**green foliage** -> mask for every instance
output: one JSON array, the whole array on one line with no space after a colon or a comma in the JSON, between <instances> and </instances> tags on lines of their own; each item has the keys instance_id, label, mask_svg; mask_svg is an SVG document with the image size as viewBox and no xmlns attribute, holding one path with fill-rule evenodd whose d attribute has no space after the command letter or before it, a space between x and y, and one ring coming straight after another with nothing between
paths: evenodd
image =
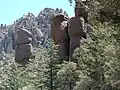
<instances>
[{"instance_id":1,"label":"green foliage","mask_svg":"<svg viewBox=\"0 0 120 90\"><path fill-rule=\"evenodd\" d=\"M64 62L61 58L58 52L57 46L50 42L51 40L45 41L48 45L47 49L42 47L36 48L34 49L34 53L36 57L32 62L33 63L28 64L27 67L21 67L17 64L14 61L14 52L13 54L9 54L6 56L6 60L0 61L0 90L120 90L120 46L120 33L119 28L120 30L119 24L114 25L106 23L102 24L101 23L97 23L94 28L95 28L94 31L87 40L83 40L86 41L82 43L80 47L76 49L73 56L73 60L71 60L75 62Z\"/></svg>"},{"instance_id":2,"label":"green foliage","mask_svg":"<svg viewBox=\"0 0 120 90\"><path fill-rule=\"evenodd\" d=\"M88 2L86 3L90 9L90 14L89 12L90 15L89 16L91 21L90 22L94 23L96 19L102 22L109 22L116 23L120 23L120 4L119 0L85 0ZM78 1L76 0L68 0L70 3L71 5L73 1Z\"/></svg>"},{"instance_id":3,"label":"green foliage","mask_svg":"<svg viewBox=\"0 0 120 90\"><path fill-rule=\"evenodd\" d=\"M7 60L3 62L1 61L0 67L1 65L0 72L1 72L0 79L1 81L0 86L0 90L45 90L43 84L43 70L47 56L47 50L42 47L39 48L35 50L37 52L34 52L36 56L36 59L31 62L33 63L28 64L27 67L22 67L16 63L15 64L13 56L11 59L12 54L11 56L10 54L9 60Z\"/></svg>"},{"instance_id":4,"label":"green foliage","mask_svg":"<svg viewBox=\"0 0 120 90\"><path fill-rule=\"evenodd\" d=\"M14 53L12 54L8 54L6 58L6 60L0 61L0 90L120 90L120 76L119 78L120 72L120 33L119 29L120 29L119 25L115 25L106 23L103 24L99 23L93 28L95 28L93 33L92 33L88 39L84 40L80 47L76 49L73 56L73 60L71 60L75 62L66 62L62 60L58 52L58 47L53 44L50 39L47 41L48 45L48 48L41 47L37 48L34 48L34 53L36 57L32 62L25 67L20 66L14 62Z\"/></svg>"},{"instance_id":5,"label":"green foliage","mask_svg":"<svg viewBox=\"0 0 120 90\"><path fill-rule=\"evenodd\" d=\"M43 70L44 72L44 76L45 80L44 83L45 87L49 90L56 90L57 87L56 82L56 75L58 71L60 68L62 61L59 54L58 49L59 48L55 45L53 44L55 43L51 42L49 43L49 47L47 51L48 53L48 58L46 62L45 69Z\"/></svg>"},{"instance_id":6,"label":"green foliage","mask_svg":"<svg viewBox=\"0 0 120 90\"><path fill-rule=\"evenodd\" d=\"M88 83L90 84L86 83L88 84L85 83L85 86L88 87L87 90L112 90L109 88L117 87L116 88L118 89L111 89L113 90L117 90L120 89L119 84L120 83L118 83L115 85L114 83L119 82L119 78L120 79L118 75L119 73L119 65L120 67L119 61L120 63L118 56L119 58L119 48L117 40L120 37L114 37L119 35L118 31L119 33L118 27L113 26L115 25L110 25L106 23L104 24L99 24L95 26L95 28L94 33L85 41L87 42L82 43L82 44L79 49L78 47L75 51L74 55L74 62L76 59L78 66L78 68L86 78L87 79L83 79L83 81L86 82L85 80L91 81ZM84 84L82 83L81 83L82 85L78 84L81 86ZM89 80L87 78L91 78Z\"/></svg>"},{"instance_id":7,"label":"green foliage","mask_svg":"<svg viewBox=\"0 0 120 90\"><path fill-rule=\"evenodd\" d=\"M77 64L73 62L64 62L62 65L61 69L57 72L57 78L58 90L73 90L73 89L76 84L76 82L78 79L79 72L77 70Z\"/></svg>"}]
</instances>

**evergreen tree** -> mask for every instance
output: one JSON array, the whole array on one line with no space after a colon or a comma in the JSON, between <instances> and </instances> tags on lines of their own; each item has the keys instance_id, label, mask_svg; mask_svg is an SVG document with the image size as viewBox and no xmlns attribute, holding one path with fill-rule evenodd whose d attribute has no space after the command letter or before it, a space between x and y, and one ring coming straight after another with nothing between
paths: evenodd
<instances>
[{"instance_id":1,"label":"evergreen tree","mask_svg":"<svg viewBox=\"0 0 120 90\"><path fill-rule=\"evenodd\" d=\"M58 50L56 44L55 46L53 42L51 42L50 47L48 49L48 58L46 64L46 68L45 66L44 72L45 82L44 82L46 87L47 87L48 90L56 90L57 89L56 80L56 75L58 71L60 68L62 61L59 55Z\"/></svg>"},{"instance_id":2,"label":"evergreen tree","mask_svg":"<svg viewBox=\"0 0 120 90\"><path fill-rule=\"evenodd\" d=\"M83 83L86 85L87 89L88 90L119 90L117 89L119 88L112 84L115 82L110 82L115 80L115 76L113 79L114 74L117 73L120 70L116 69L116 65L119 69L119 62L118 64L119 59L117 58L119 55L119 51L115 51L117 50L115 49L119 50L119 47L115 45L117 44L115 36L118 34L116 29L113 25L105 23L106 24L99 24L95 26L95 28L94 32L81 46L75 50L74 56L74 60L77 60L78 68L86 78L82 80L86 80L91 81L88 83ZM113 72L112 70L114 70L114 73ZM87 78L88 78L90 79L88 80ZM82 83L81 83L82 85L84 84ZM118 80L117 76L116 77ZM83 81L85 82L87 81Z\"/></svg>"},{"instance_id":3,"label":"evergreen tree","mask_svg":"<svg viewBox=\"0 0 120 90\"><path fill-rule=\"evenodd\" d=\"M90 16L90 20L93 20L90 22L94 22L93 23L97 20L96 19L99 21L104 23L105 22L120 23L120 4L119 0L68 0L70 3L71 4L75 1L76 4L76 1L86 1L85 5L86 3L90 9L90 14L89 12Z\"/></svg>"},{"instance_id":4,"label":"evergreen tree","mask_svg":"<svg viewBox=\"0 0 120 90\"><path fill-rule=\"evenodd\" d=\"M73 90L74 86L76 86L76 83L79 79L79 71L77 69L77 64L73 62L64 62L62 65L61 69L57 72L57 79L58 89L56 90Z\"/></svg>"}]
</instances>

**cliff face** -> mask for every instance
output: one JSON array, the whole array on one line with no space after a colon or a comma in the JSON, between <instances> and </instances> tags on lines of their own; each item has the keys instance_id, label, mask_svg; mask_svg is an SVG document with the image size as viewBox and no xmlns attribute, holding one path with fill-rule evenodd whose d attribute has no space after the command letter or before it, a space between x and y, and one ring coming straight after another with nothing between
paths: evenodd
<instances>
[{"instance_id":1,"label":"cliff face","mask_svg":"<svg viewBox=\"0 0 120 90\"><path fill-rule=\"evenodd\" d=\"M40 12L36 18L32 13L28 13L27 15L23 15L22 17L17 20L16 19L12 25L5 26L7 25L5 25L1 24L0 29L0 54L3 55L5 54L3 53L9 53L15 49L15 38L16 40L15 26L23 26L27 29L31 31L34 36L34 39L33 44L36 48L37 47L41 44L43 45L45 40L49 38L50 36L51 38L50 34L51 30L50 31L51 27L50 22L50 17L54 14L64 13L64 14L68 16L66 12L61 9L55 8L57 9L48 8L43 9L45 10L40 11Z\"/></svg>"},{"instance_id":2,"label":"cliff face","mask_svg":"<svg viewBox=\"0 0 120 90\"><path fill-rule=\"evenodd\" d=\"M56 8L55 10L50 8L45 8L44 10L39 13L38 17L36 17L37 23L38 21L38 26L44 34L46 37L50 37L50 34L51 30L50 32L51 26L50 25L51 21L50 23L50 17L54 14L64 13L64 14L68 16L66 12L61 9Z\"/></svg>"}]
</instances>

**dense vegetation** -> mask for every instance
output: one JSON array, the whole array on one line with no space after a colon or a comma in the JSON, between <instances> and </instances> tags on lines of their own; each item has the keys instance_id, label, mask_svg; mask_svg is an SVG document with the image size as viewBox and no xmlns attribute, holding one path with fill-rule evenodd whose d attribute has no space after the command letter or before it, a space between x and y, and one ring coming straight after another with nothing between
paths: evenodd
<instances>
[{"instance_id":1,"label":"dense vegetation","mask_svg":"<svg viewBox=\"0 0 120 90\"><path fill-rule=\"evenodd\" d=\"M36 48L34 49L34 53L37 57L26 67L21 67L14 62L14 53L12 54L7 55L6 60L2 61L0 61L0 90L120 90L120 37L120 31L119 20L116 18L120 16L117 14L118 16L114 16L113 13L115 13L119 12L119 7L120 7L119 2L117 4L117 0L95 0L99 2L100 2L100 8L94 6L94 8L97 8L93 16L90 17L94 18L94 31L90 36L89 38L85 40L83 38L83 42L80 47L76 49L73 56L73 60L72 60L68 62L64 60L62 60L57 50L57 46L54 45L51 40L49 40L45 43L49 44L49 48L47 49L41 46L42 47ZM109 10L112 14L108 14L110 15L110 17L106 16L107 14L103 15L103 16L99 13L102 9L103 11L107 9L104 8L108 8L109 7L108 11ZM104 16L107 20L103 19L101 23L101 20ZM113 6L109 3L113 3L114 2ZM97 19L94 15L97 14ZM118 7L116 8L115 8L116 4ZM118 11L114 10L114 9L118 9ZM112 18L113 15L115 19ZM118 20L117 22L115 21Z\"/></svg>"},{"instance_id":2,"label":"dense vegetation","mask_svg":"<svg viewBox=\"0 0 120 90\"><path fill-rule=\"evenodd\" d=\"M120 23L120 4L119 0L82 0L84 1L88 1L85 3L89 6L91 13L90 15L94 15L91 17L93 17L98 20L102 22L108 21L106 22ZM81 1L79 0L68 0L70 3L71 4L75 1Z\"/></svg>"}]
</instances>

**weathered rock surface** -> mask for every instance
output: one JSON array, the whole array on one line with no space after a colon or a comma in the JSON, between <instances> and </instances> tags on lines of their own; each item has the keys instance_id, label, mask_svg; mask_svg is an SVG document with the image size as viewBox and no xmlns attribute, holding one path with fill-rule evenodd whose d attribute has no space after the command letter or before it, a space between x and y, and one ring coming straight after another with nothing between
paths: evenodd
<instances>
[{"instance_id":1,"label":"weathered rock surface","mask_svg":"<svg viewBox=\"0 0 120 90\"><path fill-rule=\"evenodd\" d=\"M16 28L14 27L18 26L21 27L21 26L26 28L27 29L32 33L34 38L33 37L33 41L32 43L34 47L39 47L39 45L44 45L45 47L44 43L45 45L44 41L50 37L51 37L51 19L50 19L53 14L56 14L63 13L68 16L66 12L61 9L55 8L57 9L48 8L43 9L45 10L39 11L41 12L37 15L39 16L35 16L31 13L26 14L28 15L23 15L22 17L17 20L16 19L12 25L8 25L4 24L6 25L1 24L0 29L0 54L4 52L7 53L9 53L13 51L14 49L15 51L16 45L16 36L17 38L16 32Z\"/></svg>"}]
</instances>

